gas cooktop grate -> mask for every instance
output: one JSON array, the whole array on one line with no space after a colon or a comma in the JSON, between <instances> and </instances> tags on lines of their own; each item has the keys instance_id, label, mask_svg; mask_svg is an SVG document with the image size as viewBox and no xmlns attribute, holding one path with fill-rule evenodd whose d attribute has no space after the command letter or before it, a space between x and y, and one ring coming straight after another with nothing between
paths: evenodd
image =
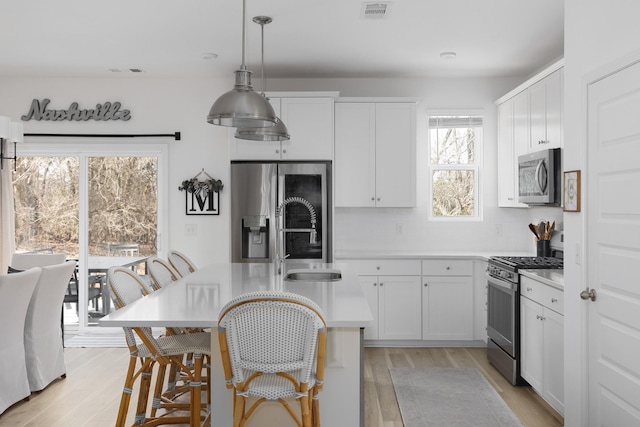
<instances>
[{"instance_id":1,"label":"gas cooktop grate","mask_svg":"<svg viewBox=\"0 0 640 427\"><path fill-rule=\"evenodd\" d=\"M490 257L494 264L503 265L518 269L563 269L563 259L552 257L524 257L502 256Z\"/></svg>"}]
</instances>

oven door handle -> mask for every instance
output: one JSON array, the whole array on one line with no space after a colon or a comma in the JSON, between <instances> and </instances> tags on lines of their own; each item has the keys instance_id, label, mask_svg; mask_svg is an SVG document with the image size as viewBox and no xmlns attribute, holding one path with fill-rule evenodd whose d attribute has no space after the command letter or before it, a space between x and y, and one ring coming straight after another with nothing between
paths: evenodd
<instances>
[{"instance_id":1,"label":"oven door handle","mask_svg":"<svg viewBox=\"0 0 640 427\"><path fill-rule=\"evenodd\" d=\"M487 276L487 278L489 285L494 285L499 287L510 291L514 293L517 291L517 284L516 284L503 280L497 278L492 276Z\"/></svg>"}]
</instances>

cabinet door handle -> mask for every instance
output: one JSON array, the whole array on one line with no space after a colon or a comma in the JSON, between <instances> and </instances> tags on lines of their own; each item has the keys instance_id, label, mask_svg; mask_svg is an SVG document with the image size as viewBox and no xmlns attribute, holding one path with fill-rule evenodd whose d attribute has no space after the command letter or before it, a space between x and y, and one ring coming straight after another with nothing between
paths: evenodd
<instances>
[{"instance_id":1,"label":"cabinet door handle","mask_svg":"<svg viewBox=\"0 0 640 427\"><path fill-rule=\"evenodd\" d=\"M448 266L447 265L446 270L450 270L451 268L452 267Z\"/></svg>"},{"instance_id":2,"label":"cabinet door handle","mask_svg":"<svg viewBox=\"0 0 640 427\"><path fill-rule=\"evenodd\" d=\"M554 303L556 303L558 300L555 298L551 298L551 302Z\"/></svg>"},{"instance_id":3,"label":"cabinet door handle","mask_svg":"<svg viewBox=\"0 0 640 427\"><path fill-rule=\"evenodd\" d=\"M378 196L377 201L380 201L380 198Z\"/></svg>"},{"instance_id":4,"label":"cabinet door handle","mask_svg":"<svg viewBox=\"0 0 640 427\"><path fill-rule=\"evenodd\" d=\"M277 154L281 152L279 151L281 150L277 149L275 151Z\"/></svg>"},{"instance_id":5,"label":"cabinet door handle","mask_svg":"<svg viewBox=\"0 0 640 427\"><path fill-rule=\"evenodd\" d=\"M374 287L377 286L377 283L374 282L373 285Z\"/></svg>"},{"instance_id":6,"label":"cabinet door handle","mask_svg":"<svg viewBox=\"0 0 640 427\"><path fill-rule=\"evenodd\" d=\"M428 285L428 283L424 283L424 287L427 287Z\"/></svg>"},{"instance_id":7,"label":"cabinet door handle","mask_svg":"<svg viewBox=\"0 0 640 427\"><path fill-rule=\"evenodd\" d=\"M381 281L379 285L380 285L382 288L383 284Z\"/></svg>"},{"instance_id":8,"label":"cabinet door handle","mask_svg":"<svg viewBox=\"0 0 640 427\"><path fill-rule=\"evenodd\" d=\"M531 292L532 290L532 288L531 287L527 287L526 290L527 292Z\"/></svg>"},{"instance_id":9,"label":"cabinet door handle","mask_svg":"<svg viewBox=\"0 0 640 427\"><path fill-rule=\"evenodd\" d=\"M282 152L285 153L287 152L286 149L283 149Z\"/></svg>"},{"instance_id":10,"label":"cabinet door handle","mask_svg":"<svg viewBox=\"0 0 640 427\"><path fill-rule=\"evenodd\" d=\"M372 199L370 200L375 201L375 198L373 197L370 198Z\"/></svg>"}]
</instances>

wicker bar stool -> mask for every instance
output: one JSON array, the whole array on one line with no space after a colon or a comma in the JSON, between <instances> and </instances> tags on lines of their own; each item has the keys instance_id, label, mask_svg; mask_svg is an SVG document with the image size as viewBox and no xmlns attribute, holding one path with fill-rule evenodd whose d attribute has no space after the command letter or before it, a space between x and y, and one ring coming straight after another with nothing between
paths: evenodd
<instances>
[{"instance_id":1,"label":"wicker bar stool","mask_svg":"<svg viewBox=\"0 0 640 427\"><path fill-rule=\"evenodd\" d=\"M183 277L197 270L196 265L184 254L178 251L174 250L170 250L168 253L168 260L172 267Z\"/></svg>"},{"instance_id":2,"label":"wicker bar stool","mask_svg":"<svg viewBox=\"0 0 640 427\"><path fill-rule=\"evenodd\" d=\"M164 286L177 280L181 277L180 273L166 261L155 256L147 258L147 270L157 291Z\"/></svg>"},{"instance_id":3,"label":"wicker bar stool","mask_svg":"<svg viewBox=\"0 0 640 427\"><path fill-rule=\"evenodd\" d=\"M314 302L300 295L291 293L262 291L245 294L233 299L222 309L219 317L218 336L227 388L234 389L233 427L242 427L258 406L267 401L279 402L300 427L320 427L318 392L322 387L326 346L326 325L322 311ZM300 403L300 417L286 402L292 398ZM249 409L245 408L248 398L258 398Z\"/></svg>"},{"instance_id":4,"label":"wicker bar stool","mask_svg":"<svg viewBox=\"0 0 640 427\"><path fill-rule=\"evenodd\" d=\"M150 328L141 328L124 328L131 357L121 400L116 426L124 426L134 383L140 377L140 388L135 425L152 426L164 424L188 424L192 427L199 426L210 421L210 388L207 386L207 400L203 404L201 395L202 389L202 370L206 368L207 374L205 378L210 378L211 334L204 332L162 336L155 339ZM141 277L126 267L111 267L108 272L107 276L112 298L117 309L123 307L152 292ZM172 365L178 366L188 386L182 388L189 391L189 404L176 401L178 394L173 391L163 395L165 371ZM151 416L147 416L147 404L151 383L151 376L154 365L158 365L157 376L154 390ZM185 354L193 354L193 367L188 366L183 362ZM181 410L188 410L190 415L179 415ZM134 334L140 338L143 344L137 344ZM141 367L136 371L137 359L141 361ZM157 416L159 409L165 410Z\"/></svg>"}]
</instances>

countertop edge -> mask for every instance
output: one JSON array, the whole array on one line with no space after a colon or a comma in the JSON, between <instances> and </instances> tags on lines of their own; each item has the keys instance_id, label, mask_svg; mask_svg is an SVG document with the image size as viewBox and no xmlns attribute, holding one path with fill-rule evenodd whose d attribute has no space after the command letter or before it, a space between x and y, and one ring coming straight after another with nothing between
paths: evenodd
<instances>
[{"instance_id":1,"label":"countertop edge","mask_svg":"<svg viewBox=\"0 0 640 427\"><path fill-rule=\"evenodd\" d=\"M535 270L537 269L524 269L518 271L521 275L540 282L544 284L562 291L564 291L564 282L560 283L557 281L549 279L546 275L550 272L560 274L560 270L554 269L550 270L542 269Z\"/></svg>"},{"instance_id":2,"label":"countertop edge","mask_svg":"<svg viewBox=\"0 0 640 427\"><path fill-rule=\"evenodd\" d=\"M535 256L534 252L514 251L492 251L456 252L431 252L409 251L361 251L356 250L352 251L337 251L333 254L337 262L350 259L448 259L463 258L467 259L471 258L486 261L492 256Z\"/></svg>"}]
</instances>

